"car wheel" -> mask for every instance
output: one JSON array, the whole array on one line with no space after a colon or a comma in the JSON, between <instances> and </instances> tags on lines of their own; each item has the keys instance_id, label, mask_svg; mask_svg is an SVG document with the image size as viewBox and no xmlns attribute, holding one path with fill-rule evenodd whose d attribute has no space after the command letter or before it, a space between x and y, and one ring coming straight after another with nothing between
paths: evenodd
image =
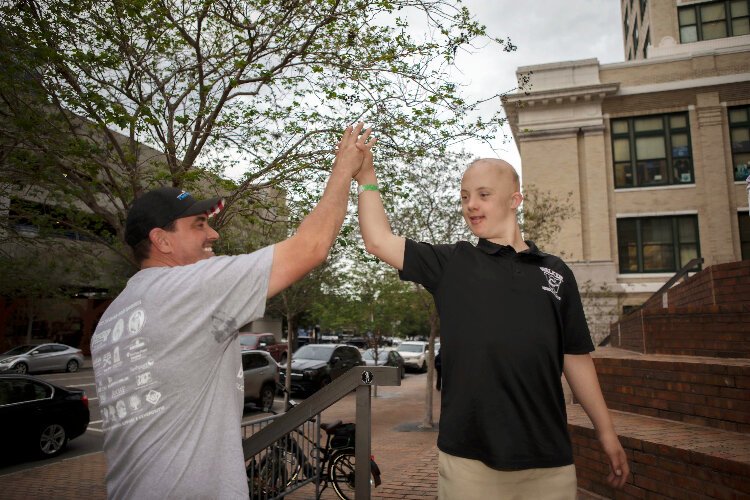
<instances>
[{"instance_id":1,"label":"car wheel","mask_svg":"<svg viewBox=\"0 0 750 500\"><path fill-rule=\"evenodd\" d=\"M62 425L55 423L44 425L39 432L38 447L38 453L43 457L52 457L60 453L65 447L67 443L67 435L65 429Z\"/></svg>"},{"instance_id":2,"label":"car wheel","mask_svg":"<svg viewBox=\"0 0 750 500\"><path fill-rule=\"evenodd\" d=\"M275 394L275 386L271 384L267 384L262 387L260 394L260 402L261 408L265 410L272 408L274 402Z\"/></svg>"},{"instance_id":3,"label":"car wheel","mask_svg":"<svg viewBox=\"0 0 750 500\"><path fill-rule=\"evenodd\" d=\"M77 372L79 368L79 363L75 360L71 360L67 363L66 368L66 372L71 372L69 373Z\"/></svg>"},{"instance_id":4,"label":"car wheel","mask_svg":"<svg viewBox=\"0 0 750 500\"><path fill-rule=\"evenodd\" d=\"M320 387L321 389L331 383L331 379L329 377L325 377L321 380L320 385Z\"/></svg>"},{"instance_id":5,"label":"car wheel","mask_svg":"<svg viewBox=\"0 0 750 500\"><path fill-rule=\"evenodd\" d=\"M421 366L420 371L423 373L427 372L427 368L426 361L423 361L422 365Z\"/></svg>"},{"instance_id":6,"label":"car wheel","mask_svg":"<svg viewBox=\"0 0 750 500\"><path fill-rule=\"evenodd\" d=\"M20 374L24 374L28 373L28 366L26 363L20 362L15 366L15 372Z\"/></svg>"}]
</instances>

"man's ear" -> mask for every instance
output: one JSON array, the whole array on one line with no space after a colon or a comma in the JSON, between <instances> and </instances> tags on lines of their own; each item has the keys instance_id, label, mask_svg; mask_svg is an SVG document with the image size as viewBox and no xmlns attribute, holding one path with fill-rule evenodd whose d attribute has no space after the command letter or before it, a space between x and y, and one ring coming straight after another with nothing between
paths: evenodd
<instances>
[{"instance_id":1,"label":"man's ear","mask_svg":"<svg viewBox=\"0 0 750 500\"><path fill-rule=\"evenodd\" d=\"M518 209L524 198L522 194L519 192L514 192L511 198L511 206L513 210Z\"/></svg>"},{"instance_id":2,"label":"man's ear","mask_svg":"<svg viewBox=\"0 0 750 500\"><path fill-rule=\"evenodd\" d=\"M164 229L160 228L153 228L149 233L149 238L152 244L152 248L158 250L159 252L164 254L171 253L171 244L168 238Z\"/></svg>"}]
</instances>

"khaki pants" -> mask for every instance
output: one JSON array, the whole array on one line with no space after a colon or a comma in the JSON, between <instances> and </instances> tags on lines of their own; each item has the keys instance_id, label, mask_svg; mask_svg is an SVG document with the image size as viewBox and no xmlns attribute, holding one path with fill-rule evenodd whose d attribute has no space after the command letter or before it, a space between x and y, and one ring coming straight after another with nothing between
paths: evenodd
<instances>
[{"instance_id":1,"label":"khaki pants","mask_svg":"<svg viewBox=\"0 0 750 500\"><path fill-rule=\"evenodd\" d=\"M552 468L542 468L513 471L501 471L490 468L479 461L457 457L439 452L439 470L438 499L443 500L481 500L494 499L503 500L510 499L519 500L523 499L544 500L575 500L577 496L577 479L574 465Z\"/></svg>"}]
</instances>

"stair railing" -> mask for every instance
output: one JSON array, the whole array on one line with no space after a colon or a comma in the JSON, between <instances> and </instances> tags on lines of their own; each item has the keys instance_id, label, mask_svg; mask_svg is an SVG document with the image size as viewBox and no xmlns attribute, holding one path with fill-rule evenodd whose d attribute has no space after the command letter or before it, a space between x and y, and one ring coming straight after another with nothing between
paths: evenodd
<instances>
[{"instance_id":1,"label":"stair railing","mask_svg":"<svg viewBox=\"0 0 750 500\"><path fill-rule=\"evenodd\" d=\"M250 461L275 443L289 436L308 421L314 422L317 428L318 444L320 443L320 413L356 389L355 448L355 463L361 465L355 469L355 495L357 499L370 500L370 468L366 464L370 464L371 448L371 387L376 384L380 386L400 386L401 382L398 368L381 366L358 366L351 369L288 411L280 415L262 420L267 424L242 441L245 461ZM282 497L288 492L284 492L278 496ZM296 485L293 489L297 489L300 485Z\"/></svg>"}]
</instances>

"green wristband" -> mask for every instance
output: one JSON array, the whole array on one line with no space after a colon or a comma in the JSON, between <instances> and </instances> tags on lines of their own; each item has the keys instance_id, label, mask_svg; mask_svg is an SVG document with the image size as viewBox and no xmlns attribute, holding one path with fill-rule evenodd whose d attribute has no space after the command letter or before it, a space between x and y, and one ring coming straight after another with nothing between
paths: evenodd
<instances>
[{"instance_id":1,"label":"green wristband","mask_svg":"<svg viewBox=\"0 0 750 500\"><path fill-rule=\"evenodd\" d=\"M358 186L358 195L361 195L363 192L368 191L379 191L379 188L377 184L366 184Z\"/></svg>"}]
</instances>

